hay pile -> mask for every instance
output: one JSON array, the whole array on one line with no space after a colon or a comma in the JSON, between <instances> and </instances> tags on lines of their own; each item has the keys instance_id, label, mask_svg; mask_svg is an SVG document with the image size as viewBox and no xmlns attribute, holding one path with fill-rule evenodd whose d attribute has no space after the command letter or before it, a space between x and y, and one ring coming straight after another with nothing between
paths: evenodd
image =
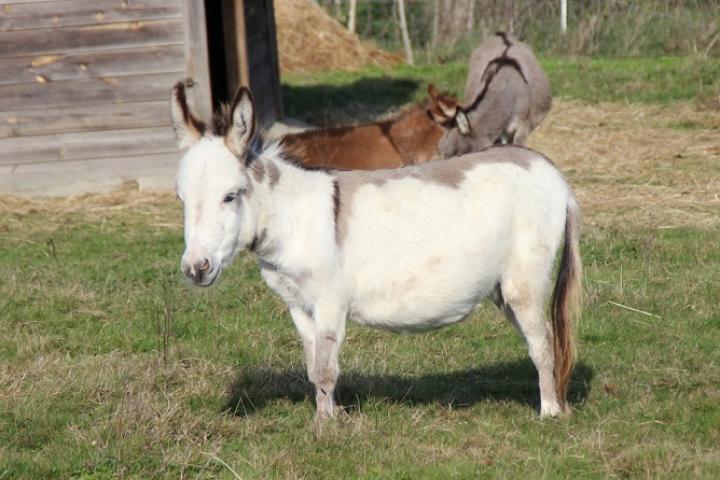
<instances>
[{"instance_id":1,"label":"hay pile","mask_svg":"<svg viewBox=\"0 0 720 480\"><path fill-rule=\"evenodd\" d=\"M282 73L315 71L332 69L355 70L367 65L388 66L401 62L401 57L360 41L357 35L351 33L342 25L330 16L313 0L276 0L274 4L280 67Z\"/></svg>"}]
</instances>

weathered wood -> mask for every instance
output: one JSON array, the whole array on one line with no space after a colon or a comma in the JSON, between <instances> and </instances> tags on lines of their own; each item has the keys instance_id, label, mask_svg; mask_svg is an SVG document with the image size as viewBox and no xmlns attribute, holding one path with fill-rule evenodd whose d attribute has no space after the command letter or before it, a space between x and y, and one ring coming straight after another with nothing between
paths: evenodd
<instances>
[{"instance_id":1,"label":"weathered wood","mask_svg":"<svg viewBox=\"0 0 720 480\"><path fill-rule=\"evenodd\" d=\"M236 52L240 60L239 62L240 66L239 70L240 74L240 84L247 86L250 84L250 72L248 66L248 61L249 55L248 51L247 32L248 31L244 8L245 0L235 0L235 11L236 25L235 40Z\"/></svg>"},{"instance_id":2,"label":"weathered wood","mask_svg":"<svg viewBox=\"0 0 720 480\"><path fill-rule=\"evenodd\" d=\"M37 109L33 110L21 109L16 111L0 112L0 138L28 135L43 135L57 133L109 129L140 128L170 125L169 105L167 100L160 101L116 104L105 104L69 106L58 109Z\"/></svg>"},{"instance_id":3,"label":"weathered wood","mask_svg":"<svg viewBox=\"0 0 720 480\"><path fill-rule=\"evenodd\" d=\"M0 7L5 7L3 6L15 4L42 3L47 1L49 0L0 0Z\"/></svg>"},{"instance_id":4,"label":"weathered wood","mask_svg":"<svg viewBox=\"0 0 720 480\"><path fill-rule=\"evenodd\" d=\"M18 83L44 83L50 81L75 80L103 77L149 73L162 73L172 71L182 71L184 67L184 45L171 45L159 47L144 47L126 50L113 50L98 52L46 55L0 58L0 85Z\"/></svg>"},{"instance_id":5,"label":"weathered wood","mask_svg":"<svg viewBox=\"0 0 720 480\"><path fill-rule=\"evenodd\" d=\"M0 139L0 165L13 165L53 161L61 161L87 159L170 152L177 152L175 135L171 127L148 128L98 131L49 135L19 137Z\"/></svg>"},{"instance_id":6,"label":"weathered wood","mask_svg":"<svg viewBox=\"0 0 720 480\"><path fill-rule=\"evenodd\" d=\"M120 187L125 181L137 181L142 185L150 184L155 187L172 188L179 153L146 154L135 156L127 156L59 162L52 162L28 164L9 167L0 166L0 193L6 193L32 195L66 195L90 191L102 191Z\"/></svg>"},{"instance_id":7,"label":"weathered wood","mask_svg":"<svg viewBox=\"0 0 720 480\"><path fill-rule=\"evenodd\" d=\"M82 104L136 102L156 100L169 98L169 92L171 87L178 78L182 76L184 72L171 72L169 73L126 76L105 77L95 79L26 84L0 85L0 111L16 111L34 108L55 108Z\"/></svg>"},{"instance_id":8,"label":"weathered wood","mask_svg":"<svg viewBox=\"0 0 720 480\"><path fill-rule=\"evenodd\" d=\"M181 7L178 0L152 0L130 1L106 0L58 0L44 3L12 3L4 5L0 10L0 31L12 31L30 29L104 24L108 23L169 18L178 18L181 14Z\"/></svg>"},{"instance_id":9,"label":"weathered wood","mask_svg":"<svg viewBox=\"0 0 720 480\"><path fill-rule=\"evenodd\" d=\"M54 1L52 0L0 0L0 6L3 7L7 5L20 4L37 4L44 3L48 1Z\"/></svg>"},{"instance_id":10,"label":"weathered wood","mask_svg":"<svg viewBox=\"0 0 720 480\"><path fill-rule=\"evenodd\" d=\"M0 57L30 55L38 54L47 55L57 53L62 54L77 50L105 50L111 48L125 48L143 46L156 46L182 43L184 39L184 33L182 19L165 19L158 20L116 23L100 25L46 29L41 31L28 30L0 32Z\"/></svg>"},{"instance_id":11,"label":"weathered wood","mask_svg":"<svg viewBox=\"0 0 720 480\"><path fill-rule=\"evenodd\" d=\"M204 1L183 1L184 34L185 46L186 76L192 78L197 84L193 91L193 96L189 100L194 111L202 118L210 118L213 110L213 98L211 88L209 53L206 28L207 24Z\"/></svg>"}]
</instances>

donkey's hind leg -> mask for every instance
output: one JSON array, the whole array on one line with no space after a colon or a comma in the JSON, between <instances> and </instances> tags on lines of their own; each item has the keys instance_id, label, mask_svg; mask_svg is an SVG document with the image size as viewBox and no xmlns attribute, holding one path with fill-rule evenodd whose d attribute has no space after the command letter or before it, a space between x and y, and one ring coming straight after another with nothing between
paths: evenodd
<instances>
[{"instance_id":1,"label":"donkey's hind leg","mask_svg":"<svg viewBox=\"0 0 720 480\"><path fill-rule=\"evenodd\" d=\"M314 371L312 380L316 387L316 427L320 427L323 421L335 415L334 392L339 372L339 353L345 334L345 324L347 313L344 307L331 303L324 303L320 302L314 307L315 339Z\"/></svg>"},{"instance_id":2,"label":"donkey's hind leg","mask_svg":"<svg viewBox=\"0 0 720 480\"><path fill-rule=\"evenodd\" d=\"M531 282L524 279L509 278L502 282L500 290L502 295L499 305L508 318L518 329L524 337L528 346L529 354L538 372L541 404L540 409L540 416L558 416L562 411L556 392L554 378L554 356L552 344L552 330L546 320L544 311L545 287L544 282Z\"/></svg>"}]
</instances>

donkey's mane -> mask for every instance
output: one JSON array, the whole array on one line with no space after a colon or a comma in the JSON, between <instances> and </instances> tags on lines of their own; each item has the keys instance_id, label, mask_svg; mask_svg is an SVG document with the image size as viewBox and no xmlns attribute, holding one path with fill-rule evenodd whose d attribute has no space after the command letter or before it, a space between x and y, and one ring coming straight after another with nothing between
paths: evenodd
<instances>
[{"instance_id":1,"label":"donkey's mane","mask_svg":"<svg viewBox=\"0 0 720 480\"><path fill-rule=\"evenodd\" d=\"M225 136L232 125L232 105L229 103L223 103L219 106L218 110L213 113L208 125L212 134L216 136Z\"/></svg>"}]
</instances>

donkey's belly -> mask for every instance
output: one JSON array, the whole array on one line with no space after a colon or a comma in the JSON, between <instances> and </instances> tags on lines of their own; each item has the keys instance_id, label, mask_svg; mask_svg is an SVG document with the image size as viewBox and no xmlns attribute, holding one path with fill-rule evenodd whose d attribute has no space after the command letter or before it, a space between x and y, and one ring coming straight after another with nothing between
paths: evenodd
<instances>
[{"instance_id":1,"label":"donkey's belly","mask_svg":"<svg viewBox=\"0 0 720 480\"><path fill-rule=\"evenodd\" d=\"M422 279L409 275L402 279L384 284L358 288L350 309L350 318L359 324L396 331L421 331L439 328L462 320L497 286L497 279L491 277L468 279L465 283L443 280L436 277Z\"/></svg>"}]
</instances>

